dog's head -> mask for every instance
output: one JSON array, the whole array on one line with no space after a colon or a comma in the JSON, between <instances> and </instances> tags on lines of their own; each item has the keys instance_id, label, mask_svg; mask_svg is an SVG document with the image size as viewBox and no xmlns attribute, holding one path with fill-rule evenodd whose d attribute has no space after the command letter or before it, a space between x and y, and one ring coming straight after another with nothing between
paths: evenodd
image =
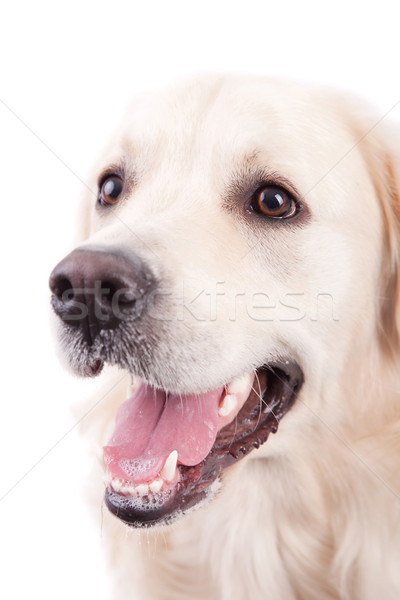
<instances>
[{"instance_id":1,"label":"dog's head","mask_svg":"<svg viewBox=\"0 0 400 600\"><path fill-rule=\"evenodd\" d=\"M289 409L287 439L308 422L309 411L325 403L339 419L344 405L358 399L370 382L368 374L356 374L360 353L367 353L371 370L384 352L390 357L399 349L395 300L398 283L398 174L390 144L369 115L360 115L359 107L328 91L261 79L229 76L197 79L162 93L141 96L135 101L96 169L96 193L88 199L87 240L54 268L51 278L53 308L58 316L61 343L71 368L81 376L97 375L105 362L127 370L133 377L132 391L117 413L115 430L104 452L109 481L105 499L111 511L136 526L167 521L208 497L225 468L264 443ZM345 381L350 398L341 399L336 381ZM269 444L251 456L267 456Z\"/></svg>"}]
</instances>

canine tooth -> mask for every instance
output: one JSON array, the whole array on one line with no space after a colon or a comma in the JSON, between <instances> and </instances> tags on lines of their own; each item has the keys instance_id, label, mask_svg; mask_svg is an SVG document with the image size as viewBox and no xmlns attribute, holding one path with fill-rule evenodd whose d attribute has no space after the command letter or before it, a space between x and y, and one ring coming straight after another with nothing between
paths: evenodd
<instances>
[{"instance_id":1,"label":"canine tooth","mask_svg":"<svg viewBox=\"0 0 400 600\"><path fill-rule=\"evenodd\" d=\"M127 398L129 398L134 393L138 386L139 382L139 378L134 376L132 376L131 382L127 387Z\"/></svg>"},{"instance_id":2,"label":"canine tooth","mask_svg":"<svg viewBox=\"0 0 400 600\"><path fill-rule=\"evenodd\" d=\"M171 482L174 478L177 465L178 454L176 450L173 450L167 458L165 462L164 466L161 472L161 476L168 482Z\"/></svg>"},{"instance_id":3,"label":"canine tooth","mask_svg":"<svg viewBox=\"0 0 400 600\"><path fill-rule=\"evenodd\" d=\"M218 412L219 415L223 417L228 415L233 411L236 406L236 397L232 394L228 394L224 397L223 401L220 406Z\"/></svg>"},{"instance_id":4,"label":"canine tooth","mask_svg":"<svg viewBox=\"0 0 400 600\"><path fill-rule=\"evenodd\" d=\"M123 486L123 482L117 479L113 479L111 483L111 485L114 491L119 492Z\"/></svg>"},{"instance_id":5,"label":"canine tooth","mask_svg":"<svg viewBox=\"0 0 400 600\"><path fill-rule=\"evenodd\" d=\"M232 380L227 386L229 394L235 394L243 392L247 392L250 386L251 387L254 375L253 373L245 373L245 374Z\"/></svg>"},{"instance_id":6,"label":"canine tooth","mask_svg":"<svg viewBox=\"0 0 400 600\"><path fill-rule=\"evenodd\" d=\"M149 484L149 488L151 492L156 493L157 493L161 490L162 484L162 480L160 479L156 479Z\"/></svg>"},{"instance_id":7,"label":"canine tooth","mask_svg":"<svg viewBox=\"0 0 400 600\"><path fill-rule=\"evenodd\" d=\"M146 484L139 484L134 488L135 490L139 495L139 496L143 496L149 493L149 486Z\"/></svg>"}]
</instances>

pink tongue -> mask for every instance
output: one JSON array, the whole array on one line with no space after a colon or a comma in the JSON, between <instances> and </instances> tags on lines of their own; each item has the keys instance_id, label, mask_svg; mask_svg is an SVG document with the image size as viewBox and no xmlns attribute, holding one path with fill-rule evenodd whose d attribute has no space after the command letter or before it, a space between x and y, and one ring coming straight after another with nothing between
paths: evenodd
<instances>
[{"instance_id":1,"label":"pink tongue","mask_svg":"<svg viewBox=\"0 0 400 600\"><path fill-rule=\"evenodd\" d=\"M219 426L218 411L220 400L224 391L224 387L202 394L193 394L187 395L169 394L167 398L164 391L156 389L141 381L133 395L124 402L119 409L116 418L116 427L108 444L104 449L104 458L111 476L135 484L152 480L159 474L169 454L175 449L178 453L178 462L187 466L197 465L208 455L215 441Z\"/></svg>"}]
</instances>

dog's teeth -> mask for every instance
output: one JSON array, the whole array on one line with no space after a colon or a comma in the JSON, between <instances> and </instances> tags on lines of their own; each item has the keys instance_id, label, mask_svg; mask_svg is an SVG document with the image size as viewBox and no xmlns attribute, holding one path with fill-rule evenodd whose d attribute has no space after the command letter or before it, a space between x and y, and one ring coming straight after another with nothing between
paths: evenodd
<instances>
[{"instance_id":1,"label":"dog's teeth","mask_svg":"<svg viewBox=\"0 0 400 600\"><path fill-rule=\"evenodd\" d=\"M236 405L236 399L234 395L233 394L229 394L224 397L224 398L219 408L218 413L220 416L224 417L228 415L235 409Z\"/></svg>"},{"instance_id":2,"label":"dog's teeth","mask_svg":"<svg viewBox=\"0 0 400 600\"><path fill-rule=\"evenodd\" d=\"M156 479L149 484L149 488L151 492L156 493L157 493L161 490L162 484L163 483L161 479Z\"/></svg>"},{"instance_id":3,"label":"dog's teeth","mask_svg":"<svg viewBox=\"0 0 400 600\"><path fill-rule=\"evenodd\" d=\"M149 491L149 486L146 484L140 484L135 487L135 491L141 496L147 495Z\"/></svg>"},{"instance_id":4,"label":"dog's teeth","mask_svg":"<svg viewBox=\"0 0 400 600\"><path fill-rule=\"evenodd\" d=\"M245 393L249 391L251 387L254 377L254 372L246 373L243 375L232 380L227 386L229 394L236 394L245 392Z\"/></svg>"},{"instance_id":5,"label":"dog's teeth","mask_svg":"<svg viewBox=\"0 0 400 600\"><path fill-rule=\"evenodd\" d=\"M139 384L139 378L132 375L131 378L131 382L127 387L127 398L131 397L132 395L136 390Z\"/></svg>"},{"instance_id":6,"label":"dog's teeth","mask_svg":"<svg viewBox=\"0 0 400 600\"><path fill-rule=\"evenodd\" d=\"M176 450L173 450L170 454L166 460L163 468L161 472L161 476L168 482L171 482L174 478L176 470L177 464L178 454Z\"/></svg>"},{"instance_id":7,"label":"dog's teeth","mask_svg":"<svg viewBox=\"0 0 400 600\"><path fill-rule=\"evenodd\" d=\"M111 485L113 489L115 492L119 492L123 486L123 484L120 480L114 479L113 479L111 483Z\"/></svg>"}]
</instances>

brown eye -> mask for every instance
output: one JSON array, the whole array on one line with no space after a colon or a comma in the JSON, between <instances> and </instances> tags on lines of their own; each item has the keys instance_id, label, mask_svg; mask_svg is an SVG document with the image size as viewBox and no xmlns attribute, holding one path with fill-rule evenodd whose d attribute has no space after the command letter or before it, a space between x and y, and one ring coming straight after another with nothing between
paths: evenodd
<instances>
[{"instance_id":1,"label":"brown eye","mask_svg":"<svg viewBox=\"0 0 400 600\"><path fill-rule=\"evenodd\" d=\"M252 200L251 207L254 211L267 217L277 219L281 219L291 217L295 215L297 211L297 204L290 194L280 187L272 186L266 186L259 189L255 194Z\"/></svg>"},{"instance_id":2,"label":"brown eye","mask_svg":"<svg viewBox=\"0 0 400 600\"><path fill-rule=\"evenodd\" d=\"M119 176L115 175L111 175L104 178L100 186L99 192L98 199L99 204L103 206L108 206L113 205L117 203L121 194L123 190L124 182Z\"/></svg>"}]
</instances>

